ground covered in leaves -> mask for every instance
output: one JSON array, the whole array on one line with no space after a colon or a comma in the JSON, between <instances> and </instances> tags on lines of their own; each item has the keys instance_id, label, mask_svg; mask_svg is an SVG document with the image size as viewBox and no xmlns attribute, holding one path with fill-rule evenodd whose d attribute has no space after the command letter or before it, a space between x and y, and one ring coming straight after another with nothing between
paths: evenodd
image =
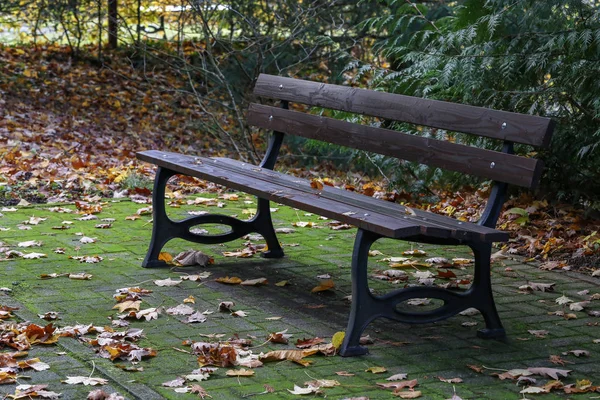
<instances>
[{"instance_id":1,"label":"ground covered in leaves","mask_svg":"<svg viewBox=\"0 0 600 400\"><path fill-rule=\"evenodd\" d=\"M86 197L71 203L1 207L0 284L0 392L11 398L88 398L93 399L230 398L293 399L302 396L347 399L405 398L468 399L546 396L552 398L597 396L600 288L598 278L526 265L509 254L496 253L493 264L495 297L510 339L506 342L477 340L474 332L483 325L481 316L472 308L444 322L412 327L380 320L369 327L362 340L372 354L343 360L336 354L347 317L351 284L349 269L355 228L274 204L273 219L287 258L267 261L258 256L265 249L264 240L255 234L223 245L197 246L177 240L169 243L161 256L172 268L141 269L151 229L150 198L137 194L123 200ZM370 286L377 295L411 285L468 288L472 276L469 248L420 245L383 239L371 249L369 265ZM217 212L242 218L253 214L257 201L242 194L206 188L215 192L191 197L172 192L168 212L175 219L207 212ZM421 312L441 305L434 299L415 299L402 306ZM197 227L217 233L221 226Z\"/></svg>"},{"instance_id":2,"label":"ground covered in leaves","mask_svg":"<svg viewBox=\"0 0 600 400\"><path fill-rule=\"evenodd\" d=\"M109 55L104 66L72 61L62 48L50 46L35 48L1 46L0 54L0 205L70 201L91 195L115 198L136 194L148 195L154 170L136 161L134 152L151 148L207 155L227 155L229 150L195 129L197 122L209 118L195 106L195 98L185 90L185 83L159 65L151 69L139 69L123 54ZM582 209L523 196L509 200L498 224L499 228L511 232L511 242L503 249L504 253L521 255L544 262L543 269L576 269L586 273L595 273L600 246L599 221L587 217ZM485 204L489 188L468 189L458 192L439 191L439 203L428 204L358 174L348 174L322 166L311 170L291 168L291 172L369 195L404 202L408 205L466 220L477 220ZM184 195L202 191L204 184L189 179L178 188Z\"/></svg>"}]
</instances>

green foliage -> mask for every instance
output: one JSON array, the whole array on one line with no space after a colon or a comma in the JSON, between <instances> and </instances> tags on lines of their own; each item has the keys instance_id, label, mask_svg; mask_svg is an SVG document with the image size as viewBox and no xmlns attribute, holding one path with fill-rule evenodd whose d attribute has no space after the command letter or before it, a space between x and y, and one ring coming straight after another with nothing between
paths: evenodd
<instances>
[{"instance_id":1,"label":"green foliage","mask_svg":"<svg viewBox=\"0 0 600 400\"><path fill-rule=\"evenodd\" d=\"M547 167L543 181L543 189L554 199L580 202L598 209L600 204L594 197L600 191L600 145L600 7L596 1L572 0L559 1L509 0L466 0L458 2L452 7L426 2L416 3L389 1L389 13L365 20L363 25L381 36L374 48L392 64L388 67L359 68L370 77L370 84L393 92L551 117L558 122L550 150L542 155Z\"/></svg>"}]
</instances>

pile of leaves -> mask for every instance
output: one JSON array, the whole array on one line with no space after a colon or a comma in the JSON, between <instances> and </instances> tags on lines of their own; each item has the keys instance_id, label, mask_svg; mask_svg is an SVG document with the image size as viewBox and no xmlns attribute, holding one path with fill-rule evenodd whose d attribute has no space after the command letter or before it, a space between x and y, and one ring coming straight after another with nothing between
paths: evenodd
<instances>
[{"instance_id":1,"label":"pile of leaves","mask_svg":"<svg viewBox=\"0 0 600 400\"><path fill-rule=\"evenodd\" d=\"M195 105L196 98L185 90L185 82L158 64L151 71L136 69L122 53L114 55L102 66L72 61L64 48L48 45L36 48L0 47L0 183L0 205L12 205L25 202L61 202L77 200L86 195L97 194L106 197L149 195L154 167L136 161L134 152L151 148L206 155L231 155L232 150L196 129L196 121L205 121L209 117ZM502 250L508 254L517 254L541 261L562 260L554 269L578 269L593 273L600 254L600 221L587 217L582 210L566 205L555 205L523 195L508 201L498 223L499 228L511 233L511 241ZM483 212L490 188L465 188L459 192L437 191L439 201L432 203L401 191L392 190L384 183L334 170L327 163L310 170L289 168L291 173L319 180L320 184L330 185L445 215L461 220L476 221ZM203 191L224 191L212 185L190 177L177 180L179 195Z\"/></svg>"}]
</instances>

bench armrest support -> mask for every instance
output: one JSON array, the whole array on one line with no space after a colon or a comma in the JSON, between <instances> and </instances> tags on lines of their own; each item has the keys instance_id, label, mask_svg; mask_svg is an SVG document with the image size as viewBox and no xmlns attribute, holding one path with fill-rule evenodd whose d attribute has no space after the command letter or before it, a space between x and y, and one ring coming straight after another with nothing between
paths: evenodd
<instances>
[{"instance_id":1,"label":"bench armrest support","mask_svg":"<svg viewBox=\"0 0 600 400\"><path fill-rule=\"evenodd\" d=\"M273 170L278 157L279 153L285 134L281 132L273 131L271 134L267 150L259 166L268 169ZM281 108L285 109L289 109L289 102L285 100L281 102Z\"/></svg>"},{"instance_id":2,"label":"bench armrest support","mask_svg":"<svg viewBox=\"0 0 600 400\"><path fill-rule=\"evenodd\" d=\"M495 181L493 186L484 211L477 224L491 228L495 228L505 200L508 187L507 183ZM514 154L514 142L505 141L501 152L509 154Z\"/></svg>"}]
</instances>

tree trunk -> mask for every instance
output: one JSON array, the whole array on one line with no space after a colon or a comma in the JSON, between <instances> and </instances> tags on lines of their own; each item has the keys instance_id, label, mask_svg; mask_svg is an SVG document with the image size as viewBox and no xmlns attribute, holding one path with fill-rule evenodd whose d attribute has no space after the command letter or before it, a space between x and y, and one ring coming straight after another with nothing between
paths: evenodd
<instances>
[{"instance_id":1,"label":"tree trunk","mask_svg":"<svg viewBox=\"0 0 600 400\"><path fill-rule=\"evenodd\" d=\"M109 48L116 49L118 45L118 0L108 0L108 28Z\"/></svg>"}]
</instances>

